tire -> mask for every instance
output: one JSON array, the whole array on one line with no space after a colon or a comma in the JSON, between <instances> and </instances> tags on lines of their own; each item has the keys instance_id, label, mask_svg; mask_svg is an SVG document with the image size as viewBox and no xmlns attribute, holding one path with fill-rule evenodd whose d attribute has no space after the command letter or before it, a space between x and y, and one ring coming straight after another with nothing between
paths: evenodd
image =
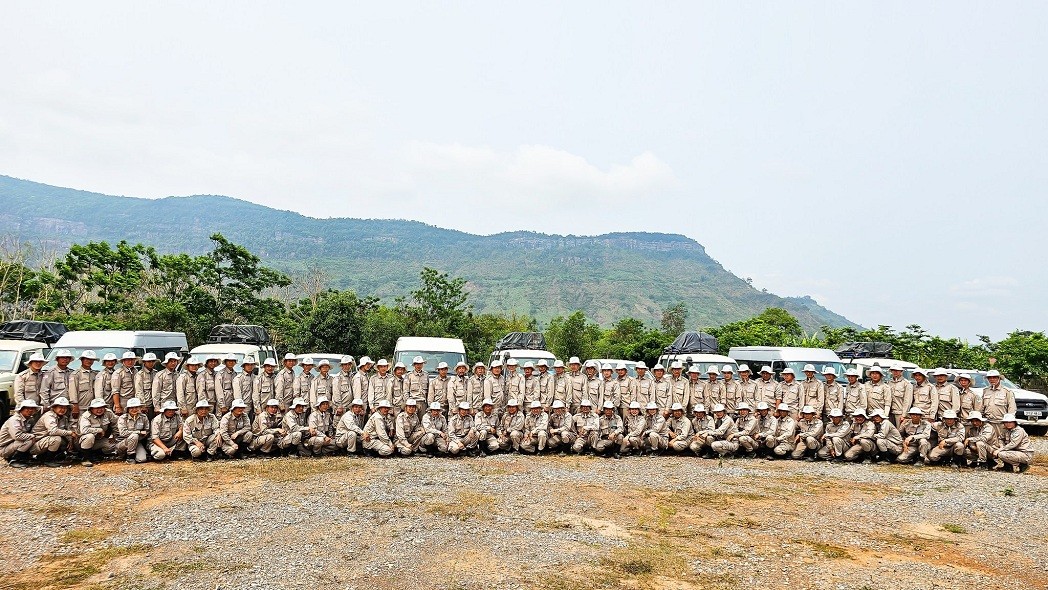
<instances>
[{"instance_id":1,"label":"tire","mask_svg":"<svg viewBox=\"0 0 1048 590\"><path fill-rule=\"evenodd\" d=\"M9 401L7 396L7 392L0 392L0 423L6 422L9 416L11 410Z\"/></svg>"}]
</instances>

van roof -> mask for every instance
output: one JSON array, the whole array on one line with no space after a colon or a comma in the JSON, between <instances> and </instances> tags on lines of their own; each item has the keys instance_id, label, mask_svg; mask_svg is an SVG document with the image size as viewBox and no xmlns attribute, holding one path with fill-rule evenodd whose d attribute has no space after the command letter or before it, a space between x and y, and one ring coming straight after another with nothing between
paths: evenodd
<instances>
[{"instance_id":1,"label":"van roof","mask_svg":"<svg viewBox=\"0 0 1048 590\"><path fill-rule=\"evenodd\" d=\"M40 349L45 350L49 347L44 343L36 341L26 340L0 340L0 350L33 350Z\"/></svg>"},{"instance_id":2,"label":"van roof","mask_svg":"<svg viewBox=\"0 0 1048 590\"><path fill-rule=\"evenodd\" d=\"M115 347L134 348L146 344L153 346L160 345L188 347L185 334L180 332L144 331L69 331L64 334L53 348L74 347Z\"/></svg>"},{"instance_id":3,"label":"van roof","mask_svg":"<svg viewBox=\"0 0 1048 590\"><path fill-rule=\"evenodd\" d=\"M406 350L428 352L453 352L465 354L465 349L462 339L452 338L422 337L399 337L396 344L396 351L402 351Z\"/></svg>"}]
</instances>

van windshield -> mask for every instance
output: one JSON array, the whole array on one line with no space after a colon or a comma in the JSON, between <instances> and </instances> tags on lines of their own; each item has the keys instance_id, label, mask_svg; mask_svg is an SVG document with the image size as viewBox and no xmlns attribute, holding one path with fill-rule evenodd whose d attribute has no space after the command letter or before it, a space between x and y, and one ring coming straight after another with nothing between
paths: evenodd
<instances>
[{"instance_id":1,"label":"van windshield","mask_svg":"<svg viewBox=\"0 0 1048 590\"><path fill-rule=\"evenodd\" d=\"M412 361L415 356L420 356L425 359L424 371L431 373L436 373L437 369L437 365L441 362L446 362L449 368L449 373L454 373L455 367L459 362L465 362L465 355L461 353L441 351L409 351L405 350L399 352L393 362L394 366L397 362L403 363L409 372L413 370Z\"/></svg>"},{"instance_id":2,"label":"van windshield","mask_svg":"<svg viewBox=\"0 0 1048 590\"><path fill-rule=\"evenodd\" d=\"M20 354L18 351L8 350L0 350L0 372L14 372L16 368L16 363L18 362Z\"/></svg>"}]
</instances>

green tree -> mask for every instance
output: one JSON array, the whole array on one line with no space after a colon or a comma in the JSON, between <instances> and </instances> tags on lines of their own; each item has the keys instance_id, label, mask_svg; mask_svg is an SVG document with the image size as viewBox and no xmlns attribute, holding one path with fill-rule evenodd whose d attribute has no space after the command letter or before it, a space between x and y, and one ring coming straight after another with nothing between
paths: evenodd
<instances>
[{"instance_id":1,"label":"green tree","mask_svg":"<svg viewBox=\"0 0 1048 590\"><path fill-rule=\"evenodd\" d=\"M398 309L385 306L380 306L367 314L362 331L362 350L358 349L357 353L369 355L376 360L383 357L388 358L394 351L397 338L408 334L408 318Z\"/></svg>"},{"instance_id":2,"label":"green tree","mask_svg":"<svg viewBox=\"0 0 1048 590\"><path fill-rule=\"evenodd\" d=\"M687 305L683 302L679 302L669 307L664 309L662 313L661 326L663 331L671 334L678 335L685 330L688 313Z\"/></svg>"},{"instance_id":3,"label":"green tree","mask_svg":"<svg viewBox=\"0 0 1048 590\"><path fill-rule=\"evenodd\" d=\"M38 309L41 313L68 316L83 313L94 315L125 317L134 309L146 272L146 262L152 250L140 244L132 245L122 240L114 250L107 242L92 242L85 245L72 245L66 256L56 261L54 271L40 271L41 295L37 302Z\"/></svg>"},{"instance_id":4,"label":"green tree","mask_svg":"<svg viewBox=\"0 0 1048 590\"><path fill-rule=\"evenodd\" d=\"M315 299L307 298L301 300L291 307L289 314L294 319L290 333L285 336L287 345L294 350L306 350L345 354L356 354L364 348L364 333L369 314L373 313L378 307L378 299L370 297L361 299L353 291L342 291L328 290L319 294Z\"/></svg>"},{"instance_id":5,"label":"green tree","mask_svg":"<svg viewBox=\"0 0 1048 590\"><path fill-rule=\"evenodd\" d=\"M576 355L582 359L595 358L594 352L596 343L601 336L601 330L597 324L590 322L582 311L576 311L566 318L559 316L552 319L545 333L547 345L558 358L566 359Z\"/></svg>"},{"instance_id":6,"label":"green tree","mask_svg":"<svg viewBox=\"0 0 1048 590\"><path fill-rule=\"evenodd\" d=\"M995 367L1022 387L1044 390L1048 384L1048 339L1043 332L1014 331L1005 338L991 346L989 352L995 360ZM984 343L989 340L984 338Z\"/></svg>"},{"instance_id":7,"label":"green tree","mask_svg":"<svg viewBox=\"0 0 1048 590\"><path fill-rule=\"evenodd\" d=\"M731 323L709 330L711 334L717 337L720 350L724 352L735 346L787 346L804 336L803 332L799 323L787 310L779 308L768 308L759 315L749 319Z\"/></svg>"},{"instance_id":8,"label":"green tree","mask_svg":"<svg viewBox=\"0 0 1048 590\"><path fill-rule=\"evenodd\" d=\"M419 336L446 337L459 337L468 331L470 307L468 303L468 294L465 289L465 279L453 277L426 266L420 273L420 287L412 292L411 303L404 308L411 321L413 334Z\"/></svg>"}]
</instances>

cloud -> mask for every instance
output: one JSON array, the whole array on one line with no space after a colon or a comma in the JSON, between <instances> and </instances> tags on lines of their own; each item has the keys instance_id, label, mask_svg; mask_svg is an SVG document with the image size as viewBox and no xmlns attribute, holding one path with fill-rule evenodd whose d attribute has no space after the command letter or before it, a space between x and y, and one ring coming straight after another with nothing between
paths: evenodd
<instances>
[{"instance_id":1,"label":"cloud","mask_svg":"<svg viewBox=\"0 0 1048 590\"><path fill-rule=\"evenodd\" d=\"M966 298L998 298L1012 295L1014 291L1019 285L1019 281L1013 277L1003 276L994 276L992 277L979 277L950 285L949 290L954 296Z\"/></svg>"}]
</instances>

